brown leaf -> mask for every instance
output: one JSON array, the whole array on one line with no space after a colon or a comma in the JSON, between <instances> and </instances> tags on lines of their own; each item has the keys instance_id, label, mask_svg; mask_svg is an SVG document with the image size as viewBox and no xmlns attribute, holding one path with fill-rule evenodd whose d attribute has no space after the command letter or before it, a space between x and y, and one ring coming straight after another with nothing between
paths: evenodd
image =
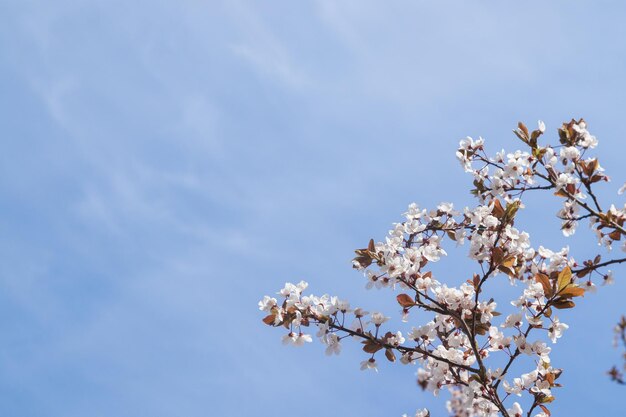
<instances>
[{"instance_id":1,"label":"brown leaf","mask_svg":"<svg viewBox=\"0 0 626 417\"><path fill-rule=\"evenodd\" d=\"M527 128L524 123L520 122L518 122L518 127L524 134L526 139L527 137L528 139L529 132Z\"/></svg>"},{"instance_id":2,"label":"brown leaf","mask_svg":"<svg viewBox=\"0 0 626 417\"><path fill-rule=\"evenodd\" d=\"M503 251L500 247L496 247L492 249L492 263L495 265L500 265L502 262L504 255Z\"/></svg>"},{"instance_id":3,"label":"brown leaf","mask_svg":"<svg viewBox=\"0 0 626 417\"><path fill-rule=\"evenodd\" d=\"M373 239L370 239L369 244L368 242L368 247L367 249L371 252L375 252L375 243Z\"/></svg>"},{"instance_id":4,"label":"brown leaf","mask_svg":"<svg viewBox=\"0 0 626 417\"><path fill-rule=\"evenodd\" d=\"M542 273L537 273L534 278L536 282L540 283L542 285L544 292L544 293L549 299L552 295L552 287L549 279L548 276Z\"/></svg>"},{"instance_id":5,"label":"brown leaf","mask_svg":"<svg viewBox=\"0 0 626 417\"><path fill-rule=\"evenodd\" d=\"M542 409L544 413L548 415L548 417L552 416L551 415L551 413L548 408L543 405L539 404L541 405L539 405L541 409Z\"/></svg>"},{"instance_id":6,"label":"brown leaf","mask_svg":"<svg viewBox=\"0 0 626 417\"><path fill-rule=\"evenodd\" d=\"M513 268L514 262L515 264L516 258L513 256L506 256L508 257L504 258L501 265L506 267L509 268Z\"/></svg>"},{"instance_id":7,"label":"brown leaf","mask_svg":"<svg viewBox=\"0 0 626 417\"><path fill-rule=\"evenodd\" d=\"M504 265L500 265L497 269L511 277L515 277L517 275L514 269L511 268Z\"/></svg>"},{"instance_id":8,"label":"brown leaf","mask_svg":"<svg viewBox=\"0 0 626 417\"><path fill-rule=\"evenodd\" d=\"M606 180L607 178L607 177L601 174L596 174L590 177L592 178L589 179L589 183L593 184L602 180Z\"/></svg>"},{"instance_id":9,"label":"brown leaf","mask_svg":"<svg viewBox=\"0 0 626 417\"><path fill-rule=\"evenodd\" d=\"M276 317L274 314L271 314L267 316L262 320L265 324L269 325L273 325Z\"/></svg>"},{"instance_id":10,"label":"brown leaf","mask_svg":"<svg viewBox=\"0 0 626 417\"><path fill-rule=\"evenodd\" d=\"M537 148L537 140L542 134L543 133L539 130L534 130L531 134L530 140L530 144L533 149L533 150Z\"/></svg>"},{"instance_id":11,"label":"brown leaf","mask_svg":"<svg viewBox=\"0 0 626 417\"><path fill-rule=\"evenodd\" d=\"M353 260L357 262L361 267L366 268L371 265L372 261L372 258L368 256L358 256L353 259ZM356 268L356 266L354 266L352 267Z\"/></svg>"},{"instance_id":12,"label":"brown leaf","mask_svg":"<svg viewBox=\"0 0 626 417\"><path fill-rule=\"evenodd\" d=\"M387 348L385 351L385 355L387 359L391 362L395 362L396 358L393 352L390 348Z\"/></svg>"},{"instance_id":13,"label":"brown leaf","mask_svg":"<svg viewBox=\"0 0 626 417\"><path fill-rule=\"evenodd\" d=\"M592 269L588 268L584 268L577 272L576 276L579 278L581 278L585 276L590 273Z\"/></svg>"},{"instance_id":14,"label":"brown leaf","mask_svg":"<svg viewBox=\"0 0 626 417\"><path fill-rule=\"evenodd\" d=\"M371 354L375 353L383 348L380 344L370 341L366 341L364 345L363 350L364 351Z\"/></svg>"},{"instance_id":15,"label":"brown leaf","mask_svg":"<svg viewBox=\"0 0 626 417\"><path fill-rule=\"evenodd\" d=\"M499 219L502 219L505 213L505 211L501 203L498 199L494 199L496 200L493 200L494 205L492 210L492 214Z\"/></svg>"},{"instance_id":16,"label":"brown leaf","mask_svg":"<svg viewBox=\"0 0 626 417\"><path fill-rule=\"evenodd\" d=\"M518 130L513 130L513 133L521 140L526 143L527 143L527 138L524 137L523 132L522 132Z\"/></svg>"},{"instance_id":17,"label":"brown leaf","mask_svg":"<svg viewBox=\"0 0 626 417\"><path fill-rule=\"evenodd\" d=\"M559 295L564 298L571 298L575 297L584 296L585 290L582 288L577 286L571 285L570 285L560 292Z\"/></svg>"},{"instance_id":18,"label":"brown leaf","mask_svg":"<svg viewBox=\"0 0 626 417\"><path fill-rule=\"evenodd\" d=\"M571 269L567 266L559 273L557 281L557 292L559 292L570 284L572 276Z\"/></svg>"},{"instance_id":19,"label":"brown leaf","mask_svg":"<svg viewBox=\"0 0 626 417\"><path fill-rule=\"evenodd\" d=\"M489 331L490 325L489 323L477 323L476 326L476 333L480 335L485 335Z\"/></svg>"},{"instance_id":20,"label":"brown leaf","mask_svg":"<svg viewBox=\"0 0 626 417\"><path fill-rule=\"evenodd\" d=\"M615 241L619 241L621 238L621 232L618 230L616 230L608 234L608 235L611 239Z\"/></svg>"},{"instance_id":21,"label":"brown leaf","mask_svg":"<svg viewBox=\"0 0 626 417\"><path fill-rule=\"evenodd\" d=\"M410 307L416 305L416 304L413 298L406 294L400 294L396 297L398 302L402 307Z\"/></svg>"},{"instance_id":22,"label":"brown leaf","mask_svg":"<svg viewBox=\"0 0 626 417\"><path fill-rule=\"evenodd\" d=\"M501 264L498 269L503 272L512 277L515 277L517 274L517 272L513 266L516 260L516 258L512 256L508 256L504 259L503 259Z\"/></svg>"},{"instance_id":23,"label":"brown leaf","mask_svg":"<svg viewBox=\"0 0 626 417\"><path fill-rule=\"evenodd\" d=\"M553 306L558 309L567 309L575 307L575 303L572 301L568 299L558 299L552 303Z\"/></svg>"}]
</instances>

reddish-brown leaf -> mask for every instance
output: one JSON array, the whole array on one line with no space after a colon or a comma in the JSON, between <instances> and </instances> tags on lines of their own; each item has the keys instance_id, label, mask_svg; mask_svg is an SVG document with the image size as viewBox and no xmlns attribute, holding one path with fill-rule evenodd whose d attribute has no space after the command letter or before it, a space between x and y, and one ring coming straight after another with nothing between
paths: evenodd
<instances>
[{"instance_id":1,"label":"reddish-brown leaf","mask_svg":"<svg viewBox=\"0 0 626 417\"><path fill-rule=\"evenodd\" d=\"M395 362L396 358L393 352L390 348L387 348L385 351L385 355L387 359L391 362Z\"/></svg>"},{"instance_id":2,"label":"reddish-brown leaf","mask_svg":"<svg viewBox=\"0 0 626 417\"><path fill-rule=\"evenodd\" d=\"M501 202L497 199L493 200L494 205L492 210L492 214L499 219L500 219L504 216L505 212L504 208L502 206Z\"/></svg>"},{"instance_id":3,"label":"reddish-brown leaf","mask_svg":"<svg viewBox=\"0 0 626 417\"><path fill-rule=\"evenodd\" d=\"M552 287L549 279L548 276L542 273L539 273L535 275L535 281L541 284L543 288L545 296L549 298L552 296Z\"/></svg>"},{"instance_id":4,"label":"reddish-brown leaf","mask_svg":"<svg viewBox=\"0 0 626 417\"><path fill-rule=\"evenodd\" d=\"M410 307L415 305L416 304L414 300L409 295L405 294L398 294L397 299L398 303L403 307Z\"/></svg>"},{"instance_id":5,"label":"reddish-brown leaf","mask_svg":"<svg viewBox=\"0 0 626 417\"><path fill-rule=\"evenodd\" d=\"M500 265L498 268L500 271L506 274L511 277L513 277L517 275L514 269L511 268L503 265Z\"/></svg>"},{"instance_id":6,"label":"reddish-brown leaf","mask_svg":"<svg viewBox=\"0 0 626 417\"><path fill-rule=\"evenodd\" d=\"M496 247L492 249L492 261L493 265L500 265L502 262L504 255L503 251L500 247Z\"/></svg>"},{"instance_id":7,"label":"reddish-brown leaf","mask_svg":"<svg viewBox=\"0 0 626 417\"><path fill-rule=\"evenodd\" d=\"M576 276L580 278L584 277L585 276L591 272L591 269L589 268L583 268L583 269L578 272L577 272Z\"/></svg>"},{"instance_id":8,"label":"reddish-brown leaf","mask_svg":"<svg viewBox=\"0 0 626 417\"><path fill-rule=\"evenodd\" d=\"M526 139L529 135L529 132L527 128L524 123L520 122L518 122L518 127L523 133Z\"/></svg>"},{"instance_id":9,"label":"reddish-brown leaf","mask_svg":"<svg viewBox=\"0 0 626 417\"><path fill-rule=\"evenodd\" d=\"M585 291L583 288L572 285L570 285L560 292L559 295L564 298L571 298L575 297L584 296Z\"/></svg>"},{"instance_id":10,"label":"reddish-brown leaf","mask_svg":"<svg viewBox=\"0 0 626 417\"><path fill-rule=\"evenodd\" d=\"M615 241L619 241L621 238L621 233L619 230L615 230L608 235L611 239Z\"/></svg>"},{"instance_id":11,"label":"reddish-brown leaf","mask_svg":"<svg viewBox=\"0 0 626 417\"><path fill-rule=\"evenodd\" d=\"M549 318L552 316L552 308L550 307L548 307L544 313L545 316Z\"/></svg>"},{"instance_id":12,"label":"reddish-brown leaf","mask_svg":"<svg viewBox=\"0 0 626 417\"><path fill-rule=\"evenodd\" d=\"M364 351L371 354L375 353L383 348L380 344L371 341L367 341L364 345L363 350Z\"/></svg>"},{"instance_id":13,"label":"reddish-brown leaf","mask_svg":"<svg viewBox=\"0 0 626 417\"><path fill-rule=\"evenodd\" d=\"M575 303L572 301L568 299L558 299L552 303L553 306L558 309L567 309L575 307Z\"/></svg>"}]
</instances>

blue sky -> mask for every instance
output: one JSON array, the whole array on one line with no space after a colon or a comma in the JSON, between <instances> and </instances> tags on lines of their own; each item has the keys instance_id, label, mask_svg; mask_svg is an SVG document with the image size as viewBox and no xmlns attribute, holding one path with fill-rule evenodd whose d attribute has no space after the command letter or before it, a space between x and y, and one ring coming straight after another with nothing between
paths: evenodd
<instances>
[{"instance_id":1,"label":"blue sky","mask_svg":"<svg viewBox=\"0 0 626 417\"><path fill-rule=\"evenodd\" d=\"M447 200L461 206L472 203L467 192L470 181L453 156L460 137L483 135L492 151L517 147L511 131L518 121L545 120L551 132L570 117L585 117L600 141L601 161L614 181L602 190L604 196L622 204L615 192L626 176L623 163L626 97L626 6L621 2L514 2L338 1L42 1L4 0L0 4L0 120L2 143L0 166L0 414L10 416L317 416L322 410L334 415L397 416L427 405L440 417L440 402L417 390L412 367L384 366L378 374L360 372L358 347L347 347L340 357L326 358L319 343L296 350L280 345L281 330L265 328L255 302L290 281L308 280L314 293L332 292L368 309L381 309L397 318L397 306L390 292L365 292L363 278L349 267L352 251L372 237L380 239L412 200L428 207ZM567 368L554 410L558 415L624 415L623 392L602 374L619 358L611 346L611 327L624 310L625 281L617 269L615 286L585 300L580 309L560 315L572 328L556 346L552 360ZM532 241L557 248L566 243L549 219L558 202L532 201L525 214ZM451 260L441 265L452 283L464 281L468 265ZM581 227L575 252L582 260L596 249Z\"/></svg>"}]
</instances>

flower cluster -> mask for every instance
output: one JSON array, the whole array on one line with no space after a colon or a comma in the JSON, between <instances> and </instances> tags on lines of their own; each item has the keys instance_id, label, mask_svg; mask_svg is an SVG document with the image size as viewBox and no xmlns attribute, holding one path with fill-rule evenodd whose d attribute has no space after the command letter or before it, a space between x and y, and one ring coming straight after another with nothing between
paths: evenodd
<instances>
[{"instance_id":1,"label":"flower cluster","mask_svg":"<svg viewBox=\"0 0 626 417\"><path fill-rule=\"evenodd\" d=\"M366 248L356 250L353 266L364 274L367 288L386 289L398 292L396 299L401 308L403 321L409 321L413 309L429 312L431 319L405 333L387 329L389 317L379 312L368 312L334 296L305 295L306 283L288 284L278 293L280 300L266 295L259 303L259 308L268 314L263 320L267 325L285 327L284 343L298 346L313 340L305 328L317 325L316 335L326 347L326 355L339 354L345 338L359 339L367 356L361 362L361 370L378 370L379 353L389 361L416 366L419 387L437 394L443 389L449 392L448 411L455 416L520 416L524 413L519 402L504 403L517 396L528 395L532 399L527 417L536 409L542 409L535 416L541 417L550 413L546 405L555 399L553 391L563 370L552 366L550 343L555 343L569 327L556 316L556 311L575 307L574 299L597 289L592 279L601 278L603 284L612 282L612 272L602 270L609 265L625 262L626 258L603 261L600 255L579 264L570 255L567 247L557 251L531 245L529 234L515 227L516 214L525 207L521 199L525 192L549 189L564 202L558 214L565 237L573 234L579 221L588 219L600 242L608 248L622 237L626 208L602 210L592 189L594 183L608 180L596 159L587 157L587 152L597 146L597 139L588 132L583 119L564 124L558 131L560 146L539 146L538 139L546 132L543 122L531 133L521 122L515 133L529 149L510 153L500 152L493 157L485 155L483 139L463 139L456 154L466 172L472 174L477 206L455 210L453 203L442 203L430 211L411 203L400 222L395 223L383 241L370 240ZM473 273L462 283L444 282L434 276L431 265L447 256L446 241L467 246L468 257L477 263L480 273ZM484 297L489 282L497 275L504 275L521 290L518 297L509 302L514 311L504 317L495 309L499 306L493 299ZM511 375L513 363L525 355L534 366L522 375ZM420 410L415 416L429 416L428 410Z\"/></svg>"}]
</instances>

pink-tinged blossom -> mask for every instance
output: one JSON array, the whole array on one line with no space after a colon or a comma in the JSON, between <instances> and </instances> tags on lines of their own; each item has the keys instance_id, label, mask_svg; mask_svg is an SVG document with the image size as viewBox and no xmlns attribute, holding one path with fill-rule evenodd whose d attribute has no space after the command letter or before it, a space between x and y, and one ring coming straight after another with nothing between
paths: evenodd
<instances>
[{"instance_id":1,"label":"pink-tinged blossom","mask_svg":"<svg viewBox=\"0 0 626 417\"><path fill-rule=\"evenodd\" d=\"M423 408L425 409L417 410L414 417L430 417L430 413L427 409ZM403 414L403 417L410 417L406 414Z\"/></svg>"},{"instance_id":2,"label":"pink-tinged blossom","mask_svg":"<svg viewBox=\"0 0 626 417\"><path fill-rule=\"evenodd\" d=\"M561 229L564 236L567 237L572 236L575 232L577 228L578 224L576 221L570 220L562 223Z\"/></svg>"},{"instance_id":3,"label":"pink-tinged blossom","mask_svg":"<svg viewBox=\"0 0 626 417\"><path fill-rule=\"evenodd\" d=\"M539 316L535 316L530 314L526 314L526 318L529 325L540 327L543 325L543 321L541 317Z\"/></svg>"},{"instance_id":4,"label":"pink-tinged blossom","mask_svg":"<svg viewBox=\"0 0 626 417\"><path fill-rule=\"evenodd\" d=\"M538 130L542 133L544 133L546 128L546 127L545 123L541 120L539 120L538 123Z\"/></svg>"},{"instance_id":5,"label":"pink-tinged blossom","mask_svg":"<svg viewBox=\"0 0 626 417\"><path fill-rule=\"evenodd\" d=\"M514 341L518 350L522 353L529 355L533 354L532 345L528 343L524 335L520 335L518 336L514 336Z\"/></svg>"},{"instance_id":6,"label":"pink-tinged blossom","mask_svg":"<svg viewBox=\"0 0 626 417\"><path fill-rule=\"evenodd\" d=\"M339 355L341 351L341 345L338 336L335 334L330 334L327 339L327 347L325 351L325 354L329 356L334 354Z\"/></svg>"},{"instance_id":7,"label":"pink-tinged blossom","mask_svg":"<svg viewBox=\"0 0 626 417\"><path fill-rule=\"evenodd\" d=\"M560 153L560 158L562 159L577 160L580 156L580 152L577 147L572 146L568 146L570 147L565 147L561 148Z\"/></svg>"},{"instance_id":8,"label":"pink-tinged blossom","mask_svg":"<svg viewBox=\"0 0 626 417\"><path fill-rule=\"evenodd\" d=\"M490 346L489 350L492 351L502 350L506 347L510 345L511 337L505 337L503 333L499 331L497 327L492 326L489 330L489 338L488 338Z\"/></svg>"},{"instance_id":9,"label":"pink-tinged blossom","mask_svg":"<svg viewBox=\"0 0 626 417\"><path fill-rule=\"evenodd\" d=\"M511 314L506 317L505 322L501 324L501 327L505 328L509 328L520 327L523 323L522 319L522 315L521 313L517 313L515 314Z\"/></svg>"},{"instance_id":10,"label":"pink-tinged blossom","mask_svg":"<svg viewBox=\"0 0 626 417\"><path fill-rule=\"evenodd\" d=\"M561 322L555 315L552 319L552 323L548 329L548 334L553 343L556 343L557 339L561 337L564 330L568 329L570 327L566 324Z\"/></svg>"},{"instance_id":11,"label":"pink-tinged blossom","mask_svg":"<svg viewBox=\"0 0 626 417\"><path fill-rule=\"evenodd\" d=\"M379 326L388 321L390 318L383 315L382 313L378 312L373 312L370 316L370 322L376 326Z\"/></svg>"},{"instance_id":12,"label":"pink-tinged blossom","mask_svg":"<svg viewBox=\"0 0 626 417\"><path fill-rule=\"evenodd\" d=\"M457 213L454 209L452 203L446 202L442 202L437 206L437 210L445 214L452 215L456 215Z\"/></svg>"},{"instance_id":13,"label":"pink-tinged blossom","mask_svg":"<svg viewBox=\"0 0 626 417\"><path fill-rule=\"evenodd\" d=\"M370 358L370 359L365 360L360 363L360 369L363 370L373 370L377 372L378 372L377 364L374 358Z\"/></svg>"},{"instance_id":14,"label":"pink-tinged blossom","mask_svg":"<svg viewBox=\"0 0 626 417\"><path fill-rule=\"evenodd\" d=\"M411 203L408 208L408 212L404 213L405 217L409 220L417 220L424 216L426 212L426 210L421 210L417 204L415 203Z\"/></svg>"},{"instance_id":15,"label":"pink-tinged blossom","mask_svg":"<svg viewBox=\"0 0 626 417\"><path fill-rule=\"evenodd\" d=\"M552 168L557 164L558 160L555 153L554 149L550 147L546 147L548 148L545 148L545 153L543 158L546 166Z\"/></svg>"},{"instance_id":16,"label":"pink-tinged blossom","mask_svg":"<svg viewBox=\"0 0 626 417\"><path fill-rule=\"evenodd\" d=\"M578 144L584 148L594 148L598 145L598 141L595 136L592 135L588 132L586 123L584 121L580 121L582 122L576 123L572 126L575 131L580 134L580 138Z\"/></svg>"},{"instance_id":17,"label":"pink-tinged blossom","mask_svg":"<svg viewBox=\"0 0 626 417\"><path fill-rule=\"evenodd\" d=\"M532 302L536 300L544 298L544 293L542 285L540 283L533 281L528 281L527 286L523 292L523 298Z\"/></svg>"},{"instance_id":18,"label":"pink-tinged blossom","mask_svg":"<svg viewBox=\"0 0 626 417\"><path fill-rule=\"evenodd\" d=\"M484 324L491 321L493 318L493 313L497 307L497 303L493 301L489 302L479 302L477 309L481 314L480 322ZM475 304L471 300L468 307L472 308L473 304ZM466 295L469 297L473 296L473 292Z\"/></svg>"},{"instance_id":19,"label":"pink-tinged blossom","mask_svg":"<svg viewBox=\"0 0 626 417\"><path fill-rule=\"evenodd\" d=\"M277 304L277 300L268 296L264 296L264 298L258 303L259 309L259 310L268 312Z\"/></svg>"},{"instance_id":20,"label":"pink-tinged blossom","mask_svg":"<svg viewBox=\"0 0 626 417\"><path fill-rule=\"evenodd\" d=\"M549 353L551 352L551 348L547 346L548 345L544 342L540 341L535 341L532 345L532 352L541 357L539 358L545 363L550 363Z\"/></svg>"},{"instance_id":21,"label":"pink-tinged blossom","mask_svg":"<svg viewBox=\"0 0 626 417\"><path fill-rule=\"evenodd\" d=\"M390 345L394 346L398 346L404 343L405 339L400 331L397 331L396 333L387 339L387 343Z\"/></svg>"},{"instance_id":22,"label":"pink-tinged blossom","mask_svg":"<svg viewBox=\"0 0 626 417\"><path fill-rule=\"evenodd\" d=\"M531 392L539 394L543 394L545 396L549 396L551 395L550 384L548 381L544 380L539 380L539 378L536 382L535 386L531 388Z\"/></svg>"},{"instance_id":23,"label":"pink-tinged blossom","mask_svg":"<svg viewBox=\"0 0 626 417\"><path fill-rule=\"evenodd\" d=\"M411 331L408 334L409 339L413 340L419 343L423 343L428 344L432 342L436 339L437 335L435 324L433 321L427 323L423 326L417 328L413 327Z\"/></svg>"},{"instance_id":24,"label":"pink-tinged blossom","mask_svg":"<svg viewBox=\"0 0 626 417\"><path fill-rule=\"evenodd\" d=\"M580 285L582 286L580 287L584 288L586 293L590 293L593 294L597 292L597 288L595 284L591 281L586 281Z\"/></svg>"},{"instance_id":25,"label":"pink-tinged blossom","mask_svg":"<svg viewBox=\"0 0 626 417\"><path fill-rule=\"evenodd\" d=\"M559 190L564 189L567 185L571 184L575 185L577 183L577 179L574 177L570 175L564 173L560 173L557 178L555 182L555 185L558 191Z\"/></svg>"},{"instance_id":26,"label":"pink-tinged blossom","mask_svg":"<svg viewBox=\"0 0 626 417\"><path fill-rule=\"evenodd\" d=\"M522 417L523 413L523 411L519 403L515 402L514 402L511 408L507 409L507 413L508 413L510 417Z\"/></svg>"},{"instance_id":27,"label":"pink-tinged blossom","mask_svg":"<svg viewBox=\"0 0 626 417\"><path fill-rule=\"evenodd\" d=\"M423 253L423 257L427 259L428 261L435 262L439 261L441 256L447 255L446 251L442 249L442 248L438 246L438 242L434 241L436 242L431 243L426 246L422 247Z\"/></svg>"},{"instance_id":28,"label":"pink-tinged blossom","mask_svg":"<svg viewBox=\"0 0 626 417\"><path fill-rule=\"evenodd\" d=\"M391 277L397 277L401 275L405 272L408 265L406 261L403 257L398 256L387 260L387 263L381 268L381 272L386 273Z\"/></svg>"},{"instance_id":29,"label":"pink-tinged blossom","mask_svg":"<svg viewBox=\"0 0 626 417\"><path fill-rule=\"evenodd\" d=\"M305 344L303 343L308 343L312 342L311 336L307 334L290 332L289 334L285 335L282 339L282 343L286 345L290 344L296 346L301 346Z\"/></svg>"}]
</instances>

